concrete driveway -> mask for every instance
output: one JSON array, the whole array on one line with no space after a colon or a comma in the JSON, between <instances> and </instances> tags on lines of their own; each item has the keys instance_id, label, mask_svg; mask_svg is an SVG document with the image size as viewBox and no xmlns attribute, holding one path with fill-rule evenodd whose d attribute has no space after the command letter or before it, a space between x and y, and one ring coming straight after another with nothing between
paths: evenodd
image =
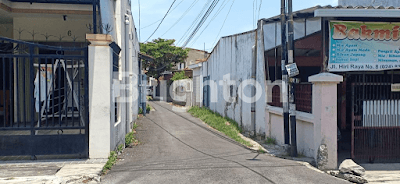
<instances>
[{"instance_id":1,"label":"concrete driveway","mask_svg":"<svg viewBox=\"0 0 400 184\"><path fill-rule=\"evenodd\" d=\"M228 138L207 127L204 123L185 112L177 112L171 111L172 107L166 103L162 102L150 102L150 105L156 109L145 117L140 119L138 123L137 134L137 139L141 142L138 146L126 149L122 155L120 155L121 160L116 164L108 174L102 177L102 183L199 183L291 183L308 183L326 183L339 184L348 182L310 169L303 165L295 161L282 159L262 154L260 155L250 150L245 148Z\"/></svg>"}]
</instances>

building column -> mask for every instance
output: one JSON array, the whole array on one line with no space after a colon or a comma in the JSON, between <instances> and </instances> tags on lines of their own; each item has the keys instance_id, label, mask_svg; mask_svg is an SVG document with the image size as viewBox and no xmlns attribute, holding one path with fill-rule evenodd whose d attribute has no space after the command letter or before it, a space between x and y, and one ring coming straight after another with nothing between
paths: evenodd
<instances>
[{"instance_id":1,"label":"building column","mask_svg":"<svg viewBox=\"0 0 400 184\"><path fill-rule=\"evenodd\" d=\"M90 120L89 129L89 158L108 158L111 148L111 122L113 122L111 118L112 97L111 93L112 77L112 48L108 45L112 42L111 35L95 34L87 34L86 38L90 43L88 52L89 70L89 122Z\"/></svg>"},{"instance_id":2,"label":"building column","mask_svg":"<svg viewBox=\"0 0 400 184\"><path fill-rule=\"evenodd\" d=\"M318 164L319 164L318 153L319 148L323 145L327 147L327 158L319 163L324 163L318 167L323 170L328 169L337 169L337 84L344 81L342 76L330 73L321 73L309 77L309 82L313 82L312 91L312 110L314 117L314 154Z\"/></svg>"},{"instance_id":3,"label":"building column","mask_svg":"<svg viewBox=\"0 0 400 184\"><path fill-rule=\"evenodd\" d=\"M167 90L169 90L167 86L167 81L165 80L160 80L160 101L165 101L165 102L169 101L167 99Z\"/></svg>"}]
</instances>

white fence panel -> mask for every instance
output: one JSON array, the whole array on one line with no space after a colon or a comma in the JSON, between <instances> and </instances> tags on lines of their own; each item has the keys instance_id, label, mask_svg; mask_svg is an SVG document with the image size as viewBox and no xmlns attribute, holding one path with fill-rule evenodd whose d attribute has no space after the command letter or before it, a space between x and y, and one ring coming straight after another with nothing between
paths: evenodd
<instances>
[{"instance_id":1,"label":"white fence panel","mask_svg":"<svg viewBox=\"0 0 400 184\"><path fill-rule=\"evenodd\" d=\"M363 127L387 127L400 126L400 100L373 100L369 101L363 101Z\"/></svg>"}]
</instances>

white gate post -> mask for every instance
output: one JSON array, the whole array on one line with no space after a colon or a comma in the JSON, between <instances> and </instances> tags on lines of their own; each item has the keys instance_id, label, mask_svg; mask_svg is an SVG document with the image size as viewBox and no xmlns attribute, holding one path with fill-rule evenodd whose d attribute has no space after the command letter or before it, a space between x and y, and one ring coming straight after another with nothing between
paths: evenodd
<instances>
[{"instance_id":1,"label":"white gate post","mask_svg":"<svg viewBox=\"0 0 400 184\"><path fill-rule=\"evenodd\" d=\"M312 91L312 112L314 116L314 152L315 158L317 160L318 150L321 145L326 145L327 149L327 159L321 169L337 169L337 84L343 81L343 77L342 76L330 73L321 73L309 77L309 82L313 82Z\"/></svg>"},{"instance_id":2,"label":"white gate post","mask_svg":"<svg viewBox=\"0 0 400 184\"><path fill-rule=\"evenodd\" d=\"M89 129L89 158L108 158L111 148L111 124L112 101L111 89L112 81L112 48L108 45L112 42L111 35L95 34L87 34L86 39L90 42L88 54L89 72L89 122L90 120Z\"/></svg>"}]
</instances>

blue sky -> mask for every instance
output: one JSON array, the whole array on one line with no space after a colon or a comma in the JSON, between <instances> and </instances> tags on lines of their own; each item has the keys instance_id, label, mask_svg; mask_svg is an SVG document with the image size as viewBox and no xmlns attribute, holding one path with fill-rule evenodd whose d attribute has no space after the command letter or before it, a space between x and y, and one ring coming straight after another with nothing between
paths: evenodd
<instances>
[{"instance_id":1,"label":"blue sky","mask_svg":"<svg viewBox=\"0 0 400 184\"><path fill-rule=\"evenodd\" d=\"M248 31L255 28L254 20L279 15L280 11L280 0L224 0L220 0L213 12L194 37L187 47L204 50L204 45L207 51L211 51L220 37ZM177 46L181 46L186 40L185 34L203 8L205 4L212 0L176 0L175 4L159 28L149 40L150 41L155 38L174 39ZM145 42L154 31L163 17L174 0L140 0L141 13L140 30L140 42ZM293 7L294 11L303 9L318 5L337 5L337 0L293 0ZM138 0L132 0L132 10L137 30L139 35L139 17ZM230 7L232 7L228 16L227 17ZM222 26L226 17L225 25ZM191 5L193 7L187 11ZM186 12L185 16L181 16ZM262 3L260 8L261 1Z\"/></svg>"}]
</instances>

